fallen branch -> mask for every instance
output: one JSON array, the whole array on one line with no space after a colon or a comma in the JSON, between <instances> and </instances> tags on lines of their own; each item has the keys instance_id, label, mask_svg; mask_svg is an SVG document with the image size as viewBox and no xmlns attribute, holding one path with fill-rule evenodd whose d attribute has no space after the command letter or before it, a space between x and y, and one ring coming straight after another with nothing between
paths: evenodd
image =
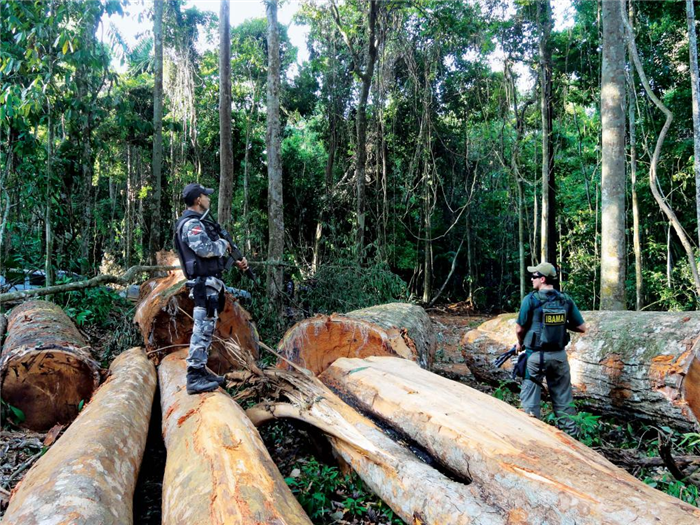
<instances>
[{"instance_id":1,"label":"fallen branch","mask_svg":"<svg viewBox=\"0 0 700 525\"><path fill-rule=\"evenodd\" d=\"M143 273L152 273L179 269L179 266L137 266L130 267L122 276L110 275L99 275L84 281L78 281L60 285L56 285L47 287L15 292L11 292L0 294L0 304L5 302L14 301L31 297L49 295L57 293L73 291L84 289L106 284L118 284L125 286L132 283L138 274Z\"/></svg>"}]
</instances>

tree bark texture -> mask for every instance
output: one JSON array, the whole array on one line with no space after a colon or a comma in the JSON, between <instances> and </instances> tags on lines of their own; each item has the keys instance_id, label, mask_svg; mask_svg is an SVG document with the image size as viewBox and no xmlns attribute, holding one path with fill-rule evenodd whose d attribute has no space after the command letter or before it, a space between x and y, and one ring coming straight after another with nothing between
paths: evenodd
<instances>
[{"instance_id":1,"label":"tree bark texture","mask_svg":"<svg viewBox=\"0 0 700 525\"><path fill-rule=\"evenodd\" d=\"M309 370L318 375L337 359L341 357L366 357L375 355L398 356L417 362L422 366L428 368L432 365L435 349L435 339L431 321L423 309L415 305L403 303L391 303L354 311L346 314L323 315L301 321L288 330L278 346L279 352L289 360ZM286 363L280 363L280 367L287 367Z\"/></svg>"},{"instance_id":2,"label":"tree bark texture","mask_svg":"<svg viewBox=\"0 0 700 525\"><path fill-rule=\"evenodd\" d=\"M501 511L501 523L540 523L617 524L624 523L653 524L659 523L690 524L700 520L700 510L652 488L612 464L600 455L556 428L535 419L499 400L466 386L421 369L414 363L399 358L372 357L365 359L339 359L321 375L321 380L358 408L381 420L427 449L430 454L454 472L469 478L481 497Z\"/></svg>"},{"instance_id":3,"label":"tree bark texture","mask_svg":"<svg viewBox=\"0 0 700 525\"><path fill-rule=\"evenodd\" d=\"M111 375L63 435L29 471L13 494L3 522L15 525L35 525L51 523L58 525L130 525L133 521L133 495L146 443L153 400L157 379L155 369L141 348L134 348L119 355L110 366Z\"/></svg>"},{"instance_id":4,"label":"tree bark texture","mask_svg":"<svg viewBox=\"0 0 700 525\"><path fill-rule=\"evenodd\" d=\"M624 109L625 89L625 51L624 32L620 16L621 3L613 1L602 2L603 43L602 51L601 109L602 129L601 230L601 257L600 310L622 310L626 309L625 292L626 253L625 248L625 113Z\"/></svg>"},{"instance_id":5,"label":"tree bark texture","mask_svg":"<svg viewBox=\"0 0 700 525\"><path fill-rule=\"evenodd\" d=\"M8 329L0 361L0 377L2 400L22 410L26 418L22 425L36 431L47 430L57 424L69 424L78 414L81 401L87 402L100 384L100 366L92 357L87 343L68 316L54 303L36 300L24 303L13 310L8 319Z\"/></svg>"},{"instance_id":6,"label":"tree bark texture","mask_svg":"<svg viewBox=\"0 0 700 525\"><path fill-rule=\"evenodd\" d=\"M293 385L294 396L297 400L296 404L284 403L253 407L246 412L257 426L273 418L292 418L304 421L327 433L335 453L354 469L371 490L392 508L406 523L431 525L504 524L503 514L489 502L483 500L478 489L465 479L455 479L454 474L447 475L417 456L405 445L393 440L375 424L342 401L316 378L301 375L293 371L276 370L274 375L281 375Z\"/></svg>"},{"instance_id":7,"label":"tree bark texture","mask_svg":"<svg viewBox=\"0 0 700 525\"><path fill-rule=\"evenodd\" d=\"M152 264L155 264L156 253L160 248L161 179L163 150L162 145L163 90L163 16L164 0L154 0L154 83L153 100L154 104L153 123L153 139L151 185L153 192L150 199L149 256Z\"/></svg>"},{"instance_id":8,"label":"tree bark texture","mask_svg":"<svg viewBox=\"0 0 700 525\"><path fill-rule=\"evenodd\" d=\"M141 300L136 310L134 320L139 326L146 346L151 351L162 349L164 353L171 353L189 345L193 325L192 314L195 302L189 297L189 291L185 286L186 279L180 270L168 272L166 277L148 281L141 286ZM249 314L230 294L226 293L225 307L219 315L210 352L208 367L220 374L237 367L237 360L227 352L221 341L231 339L237 342L243 351L257 358L259 353L258 342L258 334Z\"/></svg>"},{"instance_id":9,"label":"tree bark texture","mask_svg":"<svg viewBox=\"0 0 700 525\"><path fill-rule=\"evenodd\" d=\"M556 191L554 171L553 133L552 61L549 40L553 23L550 0L538 0L537 11L540 28L539 48L540 54L540 82L542 126L542 204L541 227L541 260L557 265L556 248L557 244L556 235Z\"/></svg>"},{"instance_id":10,"label":"tree bark texture","mask_svg":"<svg viewBox=\"0 0 700 525\"><path fill-rule=\"evenodd\" d=\"M184 360L187 352L182 351L165 357L158 369L161 391L161 404L163 416L163 434L167 451L167 458L163 483L162 520L169 525L212 524L312 524L284 481L272 460L256 429L236 402L221 390L199 395L188 395L185 389L186 364Z\"/></svg>"},{"instance_id":11,"label":"tree bark texture","mask_svg":"<svg viewBox=\"0 0 700 525\"><path fill-rule=\"evenodd\" d=\"M280 96L280 58L279 27L277 17L278 0L266 0L268 31L267 35L268 53L267 110L267 132L268 200L268 223L269 231L268 260L271 264L267 269L267 291L269 300L276 309L281 310L284 285L283 281L284 276L281 264L284 252L283 178L282 174L281 151Z\"/></svg>"},{"instance_id":12,"label":"tree bark texture","mask_svg":"<svg viewBox=\"0 0 700 525\"><path fill-rule=\"evenodd\" d=\"M588 328L586 334L572 334L572 341L568 349L574 395L588 407L598 411L628 417L635 417L657 423L661 422L680 429L696 431L700 408L700 312L582 312ZM507 363L503 369L496 369L492 364L495 357L515 344L515 315L505 314L497 317L466 333L462 339L462 353L471 371L478 379L499 381L510 377L511 364Z\"/></svg>"},{"instance_id":13,"label":"tree bark texture","mask_svg":"<svg viewBox=\"0 0 700 525\"><path fill-rule=\"evenodd\" d=\"M693 0L686 0L686 9L688 29L689 47L689 58L692 98L692 107L694 138L694 167L696 187L696 213L698 229L698 239L700 243L700 75L698 71L697 35L695 24L695 18Z\"/></svg>"},{"instance_id":14,"label":"tree bark texture","mask_svg":"<svg viewBox=\"0 0 700 525\"><path fill-rule=\"evenodd\" d=\"M220 5L219 28L220 45L219 62L219 74L220 78L219 93L220 153L220 178L218 208L217 216L219 221L226 229L230 229L231 223L231 207L233 195L233 154L231 84L231 49L230 26L230 5L229 0L222 0Z\"/></svg>"}]
</instances>

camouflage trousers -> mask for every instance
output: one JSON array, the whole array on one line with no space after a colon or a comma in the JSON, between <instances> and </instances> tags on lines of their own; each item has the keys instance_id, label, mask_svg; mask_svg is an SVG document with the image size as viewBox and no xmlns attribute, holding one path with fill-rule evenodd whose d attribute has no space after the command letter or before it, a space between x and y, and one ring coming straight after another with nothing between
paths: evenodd
<instances>
[{"instance_id":1,"label":"camouflage trousers","mask_svg":"<svg viewBox=\"0 0 700 525\"><path fill-rule=\"evenodd\" d=\"M213 309L213 316L207 316L207 307L195 306L193 313L194 324L190 341L189 352L186 361L188 368L201 368L205 367L208 359L208 351L211 345L213 335L218 317L217 309ZM217 289L207 286L207 301L213 301L218 298L219 292Z\"/></svg>"}]
</instances>

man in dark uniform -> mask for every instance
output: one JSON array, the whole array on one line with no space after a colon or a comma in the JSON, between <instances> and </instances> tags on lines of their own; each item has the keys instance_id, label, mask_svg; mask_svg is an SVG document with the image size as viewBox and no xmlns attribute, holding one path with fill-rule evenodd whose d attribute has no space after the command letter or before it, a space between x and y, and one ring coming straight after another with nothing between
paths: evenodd
<instances>
[{"instance_id":1,"label":"man in dark uniform","mask_svg":"<svg viewBox=\"0 0 700 525\"><path fill-rule=\"evenodd\" d=\"M183 271L188 280L188 285L191 289L195 304L193 314L194 323L187 360L187 393L192 394L212 391L224 384L224 378L213 373L206 368L208 353L219 312L223 308L225 285L221 279L227 254L232 248L228 241L221 237L221 226L210 220L204 220L210 208L210 195L215 191L192 182L184 188L182 195L187 208L175 225L174 245L178 253ZM235 263L241 271L248 270L247 260L243 258Z\"/></svg>"},{"instance_id":2,"label":"man in dark uniform","mask_svg":"<svg viewBox=\"0 0 700 525\"><path fill-rule=\"evenodd\" d=\"M558 291L554 287L557 281L557 272L552 264L544 262L534 267L528 267L534 290L523 299L516 324L517 352L525 350L527 354L527 362L526 375L521 388L521 406L525 412L539 418L542 380L546 378L555 416L559 427L571 435L576 435L577 431L574 421L565 415L572 416L576 414L573 404L570 370L565 348L569 341L567 330L585 334L586 325L574 301L567 295Z\"/></svg>"}]
</instances>

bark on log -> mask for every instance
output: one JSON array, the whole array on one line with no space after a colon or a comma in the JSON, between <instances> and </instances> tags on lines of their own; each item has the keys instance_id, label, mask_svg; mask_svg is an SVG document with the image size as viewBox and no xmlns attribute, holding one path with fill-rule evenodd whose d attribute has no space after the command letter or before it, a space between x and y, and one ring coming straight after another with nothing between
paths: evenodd
<instances>
[{"instance_id":1,"label":"bark on log","mask_svg":"<svg viewBox=\"0 0 700 525\"><path fill-rule=\"evenodd\" d=\"M163 433L167 450L167 458L163 483L162 522L171 525L241 524L258 523L282 525L311 523L283 479L269 455L256 429L239 406L221 390L205 394L188 395L185 389L186 352L181 351L163 358L158 371L161 389L161 404L163 416Z\"/></svg>"},{"instance_id":2,"label":"bark on log","mask_svg":"<svg viewBox=\"0 0 700 525\"><path fill-rule=\"evenodd\" d=\"M320 374L334 361L341 357L366 357L376 355L397 356L416 361L423 367L429 368L433 361L435 342L431 321L423 309L415 305L403 303L391 303L354 311L346 314L334 314L330 316L319 316L299 322L287 331L279 345L280 353L293 362L312 371L316 375ZM280 363L280 367L289 368L285 363Z\"/></svg>"},{"instance_id":3,"label":"bark on log","mask_svg":"<svg viewBox=\"0 0 700 525\"><path fill-rule=\"evenodd\" d=\"M30 470L15 491L5 515L3 523L18 525L54 524L59 525L130 525L133 521L133 495L146 442L152 405L157 381L155 369L141 348L134 348L119 355L111 365L111 375L65 433Z\"/></svg>"},{"instance_id":4,"label":"bark on log","mask_svg":"<svg viewBox=\"0 0 700 525\"><path fill-rule=\"evenodd\" d=\"M148 349L152 351L162 348L167 353L180 350L189 344L193 324L192 315L194 304L185 285L186 280L181 270L169 271L166 277L148 281L141 286L141 299L136 311L134 320L139 326ZM226 351L220 340L233 338L243 350L257 359L258 353L258 334L249 314L231 294L226 293L226 301L224 310L220 312L209 357L208 365L215 373L222 374L236 368L236 362Z\"/></svg>"},{"instance_id":5,"label":"bark on log","mask_svg":"<svg viewBox=\"0 0 700 525\"><path fill-rule=\"evenodd\" d=\"M49 302L37 300L27 302L13 309L8 320L8 330L0 361L0 385L3 401L22 410L26 418L22 426L35 430L48 430L56 424L69 424L77 415L81 401L88 401L100 383L99 365L91 356L88 344L72 322L59 306Z\"/></svg>"},{"instance_id":6,"label":"bark on log","mask_svg":"<svg viewBox=\"0 0 700 525\"><path fill-rule=\"evenodd\" d=\"M696 431L700 412L700 312L606 312L583 312L588 327L586 335L573 334L568 350L575 397L582 400L586 406L596 411L664 423L682 430ZM490 378L495 379L510 377L510 371L498 371L492 364L496 355L515 344L515 315L505 314L497 317L466 333L462 341L462 353L473 374L482 379ZM503 367L509 370L512 364Z\"/></svg>"},{"instance_id":7,"label":"bark on log","mask_svg":"<svg viewBox=\"0 0 700 525\"><path fill-rule=\"evenodd\" d=\"M557 429L541 422L492 397L424 370L407 360L383 357L372 357L365 359L339 359L325 371L321 379L357 406L386 422L423 446L436 458L453 470L469 476L484 499L502 510L504 523L572 523L607 524L634 523L639 525L656 523L695 524L700 520L700 510L648 486L606 460L598 454Z\"/></svg>"},{"instance_id":8,"label":"bark on log","mask_svg":"<svg viewBox=\"0 0 700 525\"><path fill-rule=\"evenodd\" d=\"M484 499L479 489L463 476L462 482L449 477L420 459L405 446L394 441L372 422L351 408L334 394L316 378L285 370L266 370L265 374L287 382L291 388L280 385L280 390L285 390L293 402L256 406L246 412L257 426L272 418L295 418L315 426L328 434L335 453L355 470L371 490L390 506L406 523L443 525L484 524L501 524L512 518L512 523L517 523L518 512L503 512Z\"/></svg>"}]
</instances>

